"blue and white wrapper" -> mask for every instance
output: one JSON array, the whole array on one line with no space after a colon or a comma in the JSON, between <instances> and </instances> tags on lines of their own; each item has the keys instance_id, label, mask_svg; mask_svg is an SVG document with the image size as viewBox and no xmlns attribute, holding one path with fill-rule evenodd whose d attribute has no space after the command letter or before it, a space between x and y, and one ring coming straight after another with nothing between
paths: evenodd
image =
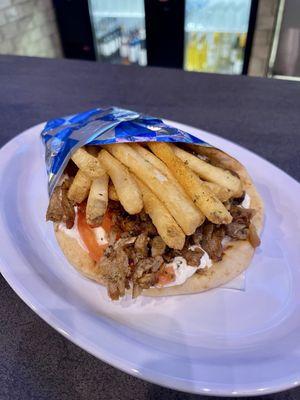
<instances>
[{"instance_id":1,"label":"blue and white wrapper","mask_svg":"<svg viewBox=\"0 0 300 400\"><path fill-rule=\"evenodd\" d=\"M203 145L208 146L212 146L189 133L168 125L160 119L145 115L132 111L113 107L103 109L99 108L93 109L77 114L48 121L41 135L45 148L45 158L48 177L48 189L49 195L51 195L73 153L79 148L87 144L94 145L100 145L117 143L136 142L154 141L161 142L177 142ZM230 282L222 286L222 288L241 290L245 290L245 273L243 273Z\"/></svg>"},{"instance_id":2,"label":"blue and white wrapper","mask_svg":"<svg viewBox=\"0 0 300 400\"><path fill-rule=\"evenodd\" d=\"M48 177L48 187L49 195L51 195L73 153L79 148L87 144L94 145L100 145L117 143L155 141L162 142L178 142L210 146L209 144L190 134L174 127L167 125L160 119L138 113L134 111L127 110L114 107L104 109L98 108L93 109L77 114L48 121L44 129L41 134L45 147L45 158Z\"/></svg>"}]
</instances>

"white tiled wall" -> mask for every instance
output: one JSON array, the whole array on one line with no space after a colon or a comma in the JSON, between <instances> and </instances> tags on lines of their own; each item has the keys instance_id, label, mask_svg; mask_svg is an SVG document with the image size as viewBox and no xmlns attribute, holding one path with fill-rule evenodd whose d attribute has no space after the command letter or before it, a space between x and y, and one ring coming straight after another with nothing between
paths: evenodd
<instances>
[{"instance_id":1,"label":"white tiled wall","mask_svg":"<svg viewBox=\"0 0 300 400\"><path fill-rule=\"evenodd\" d=\"M62 57L62 52L52 2L51 0L0 0L0 54L10 54L25 55L47 57Z\"/></svg>"},{"instance_id":2,"label":"white tiled wall","mask_svg":"<svg viewBox=\"0 0 300 400\"><path fill-rule=\"evenodd\" d=\"M276 21L276 18L279 0L260 0L258 10L255 30L253 44L250 61L248 74L254 76L266 76L268 66L268 62L272 44L273 34L274 29Z\"/></svg>"}]
</instances>

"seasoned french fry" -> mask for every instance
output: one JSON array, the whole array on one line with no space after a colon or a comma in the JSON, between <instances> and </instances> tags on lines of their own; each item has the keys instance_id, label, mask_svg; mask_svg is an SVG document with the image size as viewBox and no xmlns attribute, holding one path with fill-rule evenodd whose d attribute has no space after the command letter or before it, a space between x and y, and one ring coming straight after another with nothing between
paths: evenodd
<instances>
[{"instance_id":1,"label":"seasoned french fry","mask_svg":"<svg viewBox=\"0 0 300 400\"><path fill-rule=\"evenodd\" d=\"M118 198L125 210L130 214L137 214L142 210L143 206L143 202L141 192L134 178L130 173L126 167L117 159L105 150L101 150L98 157L102 165L103 165L112 181L117 193ZM120 145L116 145L117 148Z\"/></svg>"},{"instance_id":2,"label":"seasoned french fry","mask_svg":"<svg viewBox=\"0 0 300 400\"><path fill-rule=\"evenodd\" d=\"M213 147L208 146L204 146L191 144L186 144L185 147L186 147L198 154L199 154L202 156L208 157L214 159L218 159L220 154L220 151Z\"/></svg>"},{"instance_id":3,"label":"seasoned french fry","mask_svg":"<svg viewBox=\"0 0 300 400\"><path fill-rule=\"evenodd\" d=\"M107 174L104 174L102 177L94 179L92 182L90 190L88 197L86 209L86 219L88 224L93 227L101 225L102 218L106 211L108 203L108 184L109 178Z\"/></svg>"},{"instance_id":4,"label":"seasoned french fry","mask_svg":"<svg viewBox=\"0 0 300 400\"><path fill-rule=\"evenodd\" d=\"M232 217L228 211L218 198L206 187L203 184L196 174L191 169L185 165L185 163L176 156L169 144L160 142L149 142L148 145L152 151L160 158L161 158L170 169L178 181L184 188L194 203L210 221L216 224L227 224L232 221Z\"/></svg>"},{"instance_id":5,"label":"seasoned french fry","mask_svg":"<svg viewBox=\"0 0 300 400\"><path fill-rule=\"evenodd\" d=\"M224 202L230 199L230 198L234 196L234 192L229 189L225 187L212 182L202 181L203 185L209 189L221 202Z\"/></svg>"},{"instance_id":6,"label":"seasoned french fry","mask_svg":"<svg viewBox=\"0 0 300 400\"><path fill-rule=\"evenodd\" d=\"M149 215L159 234L165 243L171 248L180 250L183 248L185 241L185 234L178 225L167 209L163 204L156 196L142 181L137 178L137 182L139 186L142 193L144 205L144 211Z\"/></svg>"},{"instance_id":7,"label":"seasoned french fry","mask_svg":"<svg viewBox=\"0 0 300 400\"><path fill-rule=\"evenodd\" d=\"M169 179L173 180L175 179L168 167L155 155L150 151L139 144L135 143L132 143L131 146L136 151L148 162L165 174Z\"/></svg>"},{"instance_id":8,"label":"seasoned french fry","mask_svg":"<svg viewBox=\"0 0 300 400\"><path fill-rule=\"evenodd\" d=\"M186 194L184 191L179 191L173 181L172 181L158 169L148 162L128 144L121 143L123 144L111 145L107 145L105 146L111 154L128 167L143 183L147 185L162 202L169 211L175 220L182 229L186 235L193 234L198 226L204 221L204 216L197 208Z\"/></svg>"},{"instance_id":9,"label":"seasoned french fry","mask_svg":"<svg viewBox=\"0 0 300 400\"><path fill-rule=\"evenodd\" d=\"M119 199L115 188L113 184L111 183L110 182L108 189L108 195L109 199L115 201L119 201Z\"/></svg>"},{"instance_id":10,"label":"seasoned french fry","mask_svg":"<svg viewBox=\"0 0 300 400\"><path fill-rule=\"evenodd\" d=\"M71 158L77 166L83 172L92 179L98 178L104 175L105 171L101 165L98 159L90 154L83 148L78 148L72 156Z\"/></svg>"},{"instance_id":11,"label":"seasoned french fry","mask_svg":"<svg viewBox=\"0 0 300 400\"><path fill-rule=\"evenodd\" d=\"M173 180L176 185L182 190L183 190L182 186L178 182L172 174L169 168L156 156L147 149L138 144L135 143L130 145L143 157L143 158L161 171L171 180ZM216 196L220 201L225 202L235 194L231 190L217 184L210 182L203 181L203 184L211 190Z\"/></svg>"},{"instance_id":12,"label":"seasoned french fry","mask_svg":"<svg viewBox=\"0 0 300 400\"><path fill-rule=\"evenodd\" d=\"M188 152L172 144L170 145L176 156L182 160L185 164L187 166L196 173L203 179L212 182L229 189L233 192L234 195L240 195L242 192L242 184L239 178L233 175L228 171L218 167L216 167L202 160Z\"/></svg>"},{"instance_id":13,"label":"seasoned french fry","mask_svg":"<svg viewBox=\"0 0 300 400\"><path fill-rule=\"evenodd\" d=\"M73 202L79 204L87 198L90 189L91 183L91 179L86 175L79 169L76 174L67 194L68 198Z\"/></svg>"}]
</instances>

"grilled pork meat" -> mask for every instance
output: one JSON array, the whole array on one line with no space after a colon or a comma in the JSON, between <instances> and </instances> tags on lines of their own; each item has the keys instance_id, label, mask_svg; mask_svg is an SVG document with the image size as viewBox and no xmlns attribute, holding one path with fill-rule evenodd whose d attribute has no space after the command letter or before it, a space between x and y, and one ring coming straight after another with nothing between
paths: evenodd
<instances>
[{"instance_id":1,"label":"grilled pork meat","mask_svg":"<svg viewBox=\"0 0 300 400\"><path fill-rule=\"evenodd\" d=\"M164 254L166 247L166 245L160 236L156 236L152 239L151 246L151 256L153 257L157 256L161 256Z\"/></svg>"},{"instance_id":2,"label":"grilled pork meat","mask_svg":"<svg viewBox=\"0 0 300 400\"><path fill-rule=\"evenodd\" d=\"M195 266L195 267L199 266L201 258L204 253L200 248L195 248L192 250L188 247L195 244L192 241L192 237L187 237L187 239L184 248L181 250L177 250L169 248L168 247L163 255L163 257L166 263L168 263L172 262L175 257L182 257L186 259L188 265Z\"/></svg>"},{"instance_id":3,"label":"grilled pork meat","mask_svg":"<svg viewBox=\"0 0 300 400\"><path fill-rule=\"evenodd\" d=\"M49 203L46 216L46 220L59 223L64 222L69 230L73 227L75 219L75 214L74 205L70 201L67 196L68 190L70 186L71 182L69 179L65 179L63 183L55 188L51 197Z\"/></svg>"},{"instance_id":4,"label":"grilled pork meat","mask_svg":"<svg viewBox=\"0 0 300 400\"><path fill-rule=\"evenodd\" d=\"M244 195L240 198L229 200L227 206L233 218L232 222L227 225L216 225L207 221L197 229L193 235L187 236L184 247L181 251L172 249L167 246L159 235L149 216L143 212L137 215L129 215L122 207L119 202L109 201L109 208L111 212L113 227L109 236L109 245L98 264L100 276L106 281L108 293L112 300L116 300L123 296L128 288L132 285L132 296L137 297L142 291L156 285L163 273L168 273L168 265L178 256L185 258L188 265L197 267L200 263L203 252L199 245L206 251L212 260L216 262L222 260L223 250L222 241L226 235L235 240L249 240L254 247L260 243L254 227L250 222L254 214L253 210L241 208L239 204L243 201ZM47 212L47 220L66 223L67 228L72 228L75 220L75 212L73 204L68 200L67 194L72 178L65 180L60 186L56 187L51 198Z\"/></svg>"},{"instance_id":5,"label":"grilled pork meat","mask_svg":"<svg viewBox=\"0 0 300 400\"><path fill-rule=\"evenodd\" d=\"M125 295L125 289L129 288L129 284L128 279L130 275L129 261L128 256L122 247L115 248L108 248L101 260L98 264L99 271L101 275L107 283L107 288L109 296L113 300L117 300L121 297Z\"/></svg>"},{"instance_id":6,"label":"grilled pork meat","mask_svg":"<svg viewBox=\"0 0 300 400\"><path fill-rule=\"evenodd\" d=\"M202 229L202 238L200 242L201 246L208 254L213 261L221 261L223 252L222 241L225 236L225 230L224 226L220 226L210 223L206 223Z\"/></svg>"},{"instance_id":7,"label":"grilled pork meat","mask_svg":"<svg viewBox=\"0 0 300 400\"><path fill-rule=\"evenodd\" d=\"M225 226L225 230L227 235L234 239L240 240L244 240L248 239L250 222L254 214L254 210L250 209L246 209L235 205L230 208L230 212L233 218L232 222L228 225Z\"/></svg>"}]
</instances>

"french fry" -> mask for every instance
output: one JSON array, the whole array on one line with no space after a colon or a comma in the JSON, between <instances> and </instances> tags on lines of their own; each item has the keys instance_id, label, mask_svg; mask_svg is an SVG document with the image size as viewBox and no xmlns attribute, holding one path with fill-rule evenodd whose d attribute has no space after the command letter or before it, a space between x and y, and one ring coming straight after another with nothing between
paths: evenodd
<instances>
[{"instance_id":1,"label":"french fry","mask_svg":"<svg viewBox=\"0 0 300 400\"><path fill-rule=\"evenodd\" d=\"M148 162L165 174L169 179L174 180L176 180L175 179L168 167L156 156L150 151L139 144L135 143L132 143L131 146L136 151Z\"/></svg>"},{"instance_id":2,"label":"french fry","mask_svg":"<svg viewBox=\"0 0 300 400\"><path fill-rule=\"evenodd\" d=\"M184 146L187 150L191 150L204 160L206 158L206 162L212 161L214 166L225 170L229 172L234 176L239 177L237 173L233 170L239 165L240 165L239 161L235 160L230 157L224 152L213 147L189 144L185 144ZM233 194L236 196L242 196L243 191ZM235 167L232 165L235 164Z\"/></svg>"},{"instance_id":3,"label":"french fry","mask_svg":"<svg viewBox=\"0 0 300 400\"><path fill-rule=\"evenodd\" d=\"M203 185L209 189L222 203L228 200L232 197L234 196L234 192L231 190L225 187L212 182L202 181Z\"/></svg>"},{"instance_id":4,"label":"french fry","mask_svg":"<svg viewBox=\"0 0 300 400\"><path fill-rule=\"evenodd\" d=\"M142 182L148 186L161 201L169 211L175 220L182 229L186 235L193 234L198 226L202 224L204 220L204 216L197 208L186 194L184 191L179 191L173 181L172 181L158 169L147 161L128 144L122 143L123 144L111 145L107 145L105 146L111 154L128 167L132 173L136 175Z\"/></svg>"},{"instance_id":5,"label":"french fry","mask_svg":"<svg viewBox=\"0 0 300 400\"><path fill-rule=\"evenodd\" d=\"M205 186L194 172L190 168L186 166L184 162L177 157L169 144L160 142L149 142L148 145L153 152L161 159L162 159L172 172L173 174L189 195L194 203L210 221L216 224L228 224L232 221L232 217L228 211L218 198Z\"/></svg>"},{"instance_id":6,"label":"french fry","mask_svg":"<svg viewBox=\"0 0 300 400\"><path fill-rule=\"evenodd\" d=\"M201 154L199 155L214 159L218 159L219 157L220 151L213 147L208 146L204 146L191 144L185 144L184 146L195 152L197 154Z\"/></svg>"},{"instance_id":7,"label":"french fry","mask_svg":"<svg viewBox=\"0 0 300 400\"><path fill-rule=\"evenodd\" d=\"M177 181L174 176L166 165L156 156L147 149L138 144L135 143L130 145L143 157L143 158L161 171L171 180L173 180L176 185L183 190L181 185ZM220 201L225 202L235 194L231 190L219 185L212 182L203 182L203 184L211 190L216 196Z\"/></svg>"},{"instance_id":8,"label":"french fry","mask_svg":"<svg viewBox=\"0 0 300 400\"><path fill-rule=\"evenodd\" d=\"M68 198L73 202L79 204L87 198L90 189L91 183L91 179L83 172L79 169L76 174L67 194Z\"/></svg>"},{"instance_id":9,"label":"french fry","mask_svg":"<svg viewBox=\"0 0 300 400\"><path fill-rule=\"evenodd\" d=\"M101 165L98 159L90 154L83 148L78 148L72 156L71 158L77 166L83 172L92 179L98 178L104 175L105 171Z\"/></svg>"},{"instance_id":10,"label":"french fry","mask_svg":"<svg viewBox=\"0 0 300 400\"><path fill-rule=\"evenodd\" d=\"M93 227L100 226L101 222L102 222L102 218L106 211L108 203L108 184L109 178L107 174L104 174L102 177L94 179L92 182L90 190L88 197L86 209L86 219L88 224Z\"/></svg>"},{"instance_id":11,"label":"french fry","mask_svg":"<svg viewBox=\"0 0 300 400\"><path fill-rule=\"evenodd\" d=\"M130 214L137 214L142 210L143 206L142 194L134 178L127 169L119 160L112 156L109 152L105 150L101 150L98 157L102 165L103 165L112 181L118 196L119 200L126 211ZM120 145L114 145L117 147Z\"/></svg>"},{"instance_id":12,"label":"french fry","mask_svg":"<svg viewBox=\"0 0 300 400\"><path fill-rule=\"evenodd\" d=\"M113 184L111 183L110 182L108 189L108 195L109 199L115 201L119 201L119 199L115 188Z\"/></svg>"},{"instance_id":13,"label":"french fry","mask_svg":"<svg viewBox=\"0 0 300 400\"><path fill-rule=\"evenodd\" d=\"M203 179L217 184L226 188L232 191L234 195L240 195L242 192L242 184L240 180L237 176L232 175L229 171L212 165L202 160L188 152L172 144L170 145L176 156L182 160L189 168L197 174Z\"/></svg>"},{"instance_id":14,"label":"french fry","mask_svg":"<svg viewBox=\"0 0 300 400\"><path fill-rule=\"evenodd\" d=\"M181 228L177 224L176 222L167 209L163 204L157 197L142 181L137 178L137 182L139 186L142 193L144 205L144 210L150 217L160 236L167 245L171 248L180 250L183 248L185 241L185 235Z\"/></svg>"}]
</instances>

